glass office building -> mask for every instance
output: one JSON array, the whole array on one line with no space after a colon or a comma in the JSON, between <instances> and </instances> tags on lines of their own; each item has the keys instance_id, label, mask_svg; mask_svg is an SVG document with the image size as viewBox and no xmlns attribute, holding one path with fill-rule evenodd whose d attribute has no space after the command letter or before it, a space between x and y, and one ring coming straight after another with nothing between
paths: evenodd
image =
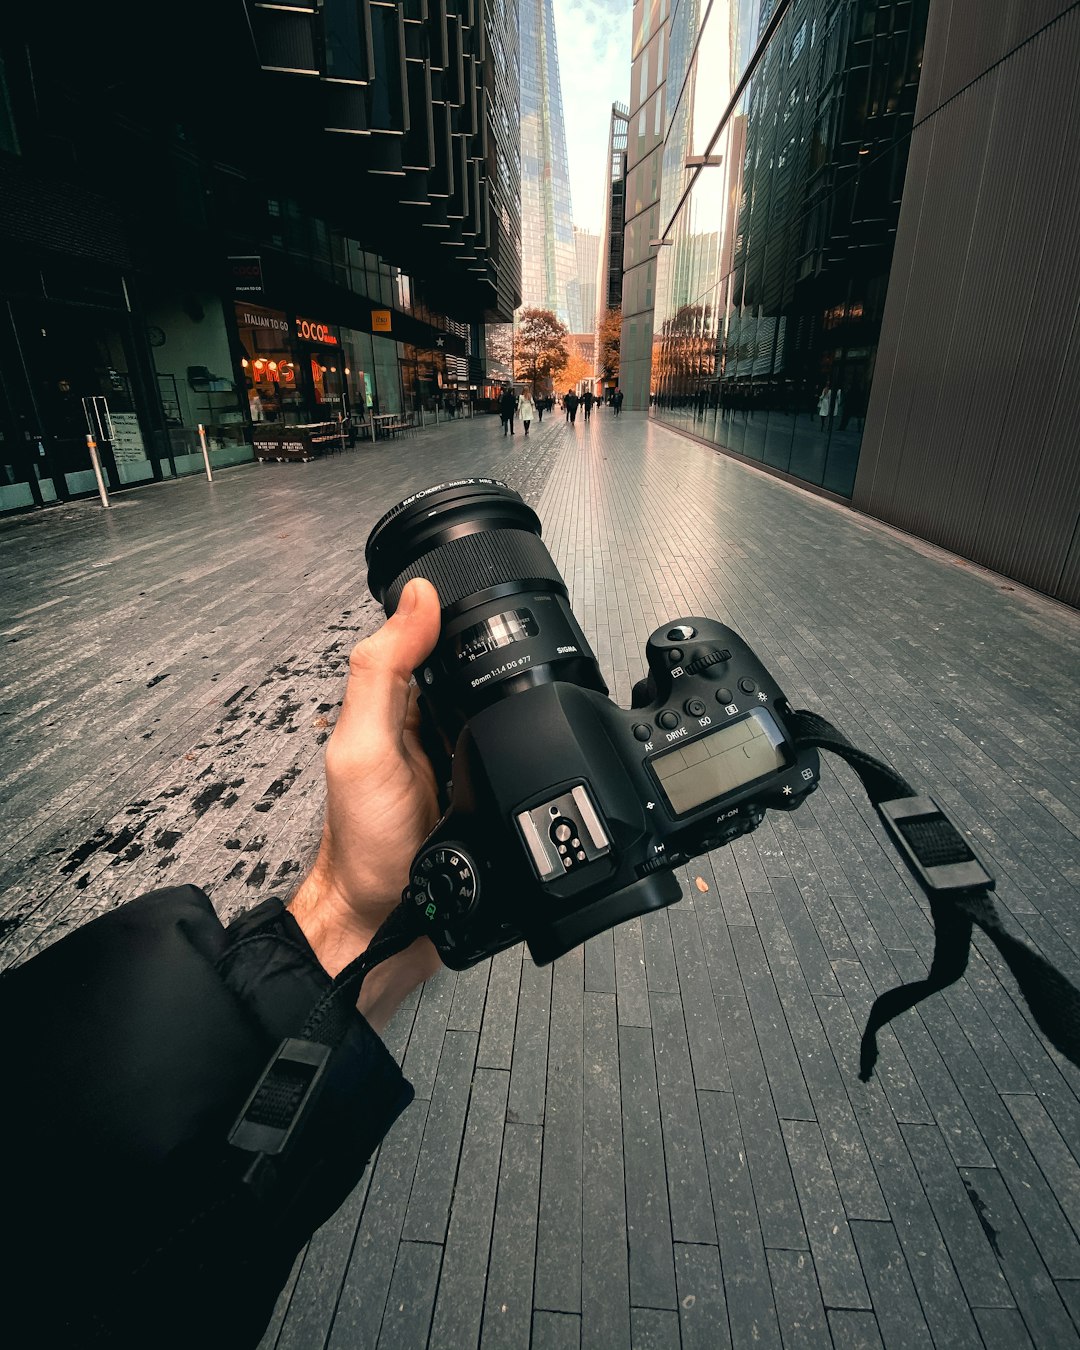
<instances>
[{"instance_id":1,"label":"glass office building","mask_svg":"<svg viewBox=\"0 0 1080 1350\"><path fill-rule=\"evenodd\" d=\"M845 497L852 494L886 294L915 109L929 0L730 0L710 5L694 0L667 15L667 0L640 0L635 9L635 59L628 176L622 382L630 407L652 404L658 416L727 450Z\"/></svg>"},{"instance_id":2,"label":"glass office building","mask_svg":"<svg viewBox=\"0 0 1080 1350\"><path fill-rule=\"evenodd\" d=\"M552 0L521 0L519 15L521 201L521 284L523 305L550 309L570 328L580 309L564 117Z\"/></svg>"},{"instance_id":3,"label":"glass office building","mask_svg":"<svg viewBox=\"0 0 1080 1350\"><path fill-rule=\"evenodd\" d=\"M571 331L578 333L593 333L596 327L597 305L597 274L600 240L600 234L574 228L576 266L575 289L571 294Z\"/></svg>"}]
</instances>

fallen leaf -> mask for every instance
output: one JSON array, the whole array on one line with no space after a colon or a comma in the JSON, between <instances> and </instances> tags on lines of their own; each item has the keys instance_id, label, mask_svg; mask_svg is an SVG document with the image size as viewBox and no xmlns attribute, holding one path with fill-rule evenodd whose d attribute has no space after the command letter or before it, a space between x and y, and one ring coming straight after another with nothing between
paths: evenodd
<instances>
[{"instance_id":1,"label":"fallen leaf","mask_svg":"<svg viewBox=\"0 0 1080 1350\"><path fill-rule=\"evenodd\" d=\"M695 877L695 883L698 890L703 893L708 892L709 888L708 883L700 876Z\"/></svg>"},{"instance_id":2,"label":"fallen leaf","mask_svg":"<svg viewBox=\"0 0 1080 1350\"><path fill-rule=\"evenodd\" d=\"M193 762L197 761L198 757L197 753L189 752L183 756L184 761Z\"/></svg>"},{"instance_id":3,"label":"fallen leaf","mask_svg":"<svg viewBox=\"0 0 1080 1350\"><path fill-rule=\"evenodd\" d=\"M321 729L326 728L329 724L328 720L326 716L319 716L314 720L313 727Z\"/></svg>"}]
</instances>

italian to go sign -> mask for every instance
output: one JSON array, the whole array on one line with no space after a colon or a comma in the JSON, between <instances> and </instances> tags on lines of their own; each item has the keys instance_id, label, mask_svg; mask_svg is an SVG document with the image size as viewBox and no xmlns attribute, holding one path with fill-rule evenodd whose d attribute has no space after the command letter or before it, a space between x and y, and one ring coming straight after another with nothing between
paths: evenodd
<instances>
[{"instance_id":1,"label":"italian to go sign","mask_svg":"<svg viewBox=\"0 0 1080 1350\"><path fill-rule=\"evenodd\" d=\"M374 310L371 312L372 332L391 332L391 310Z\"/></svg>"}]
</instances>

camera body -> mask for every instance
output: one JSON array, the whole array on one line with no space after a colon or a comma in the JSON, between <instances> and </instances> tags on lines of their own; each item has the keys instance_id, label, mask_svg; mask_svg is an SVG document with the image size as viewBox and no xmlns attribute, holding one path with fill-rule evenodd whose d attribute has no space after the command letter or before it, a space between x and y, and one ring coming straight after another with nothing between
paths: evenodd
<instances>
[{"instance_id":1,"label":"camera body","mask_svg":"<svg viewBox=\"0 0 1080 1350\"><path fill-rule=\"evenodd\" d=\"M649 676L637 685L629 711L612 704L600 679L581 676L598 668L568 607L553 604L550 591L530 592L519 587L510 595L489 595L448 632L430 662L416 673L422 690L447 713L497 683L501 694L458 720L447 811L414 860L405 894L448 967L462 970L524 938L536 964L548 963L593 935L627 919L673 903L682 895L673 868L756 828L767 809L792 810L819 784L817 751L795 748L784 724L790 705L764 665L735 631L708 617L679 618L655 630L645 647ZM568 679L537 675L563 663Z\"/></svg>"}]
</instances>

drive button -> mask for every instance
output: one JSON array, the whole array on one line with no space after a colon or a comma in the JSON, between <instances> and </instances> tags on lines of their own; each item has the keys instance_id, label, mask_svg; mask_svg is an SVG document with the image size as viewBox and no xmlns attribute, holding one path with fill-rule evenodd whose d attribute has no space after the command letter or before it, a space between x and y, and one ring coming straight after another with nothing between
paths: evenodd
<instances>
[{"instance_id":1,"label":"drive button","mask_svg":"<svg viewBox=\"0 0 1080 1350\"><path fill-rule=\"evenodd\" d=\"M661 713L657 719L660 726L667 730L671 730L678 726L680 721L679 714L672 710L666 710Z\"/></svg>"}]
</instances>

